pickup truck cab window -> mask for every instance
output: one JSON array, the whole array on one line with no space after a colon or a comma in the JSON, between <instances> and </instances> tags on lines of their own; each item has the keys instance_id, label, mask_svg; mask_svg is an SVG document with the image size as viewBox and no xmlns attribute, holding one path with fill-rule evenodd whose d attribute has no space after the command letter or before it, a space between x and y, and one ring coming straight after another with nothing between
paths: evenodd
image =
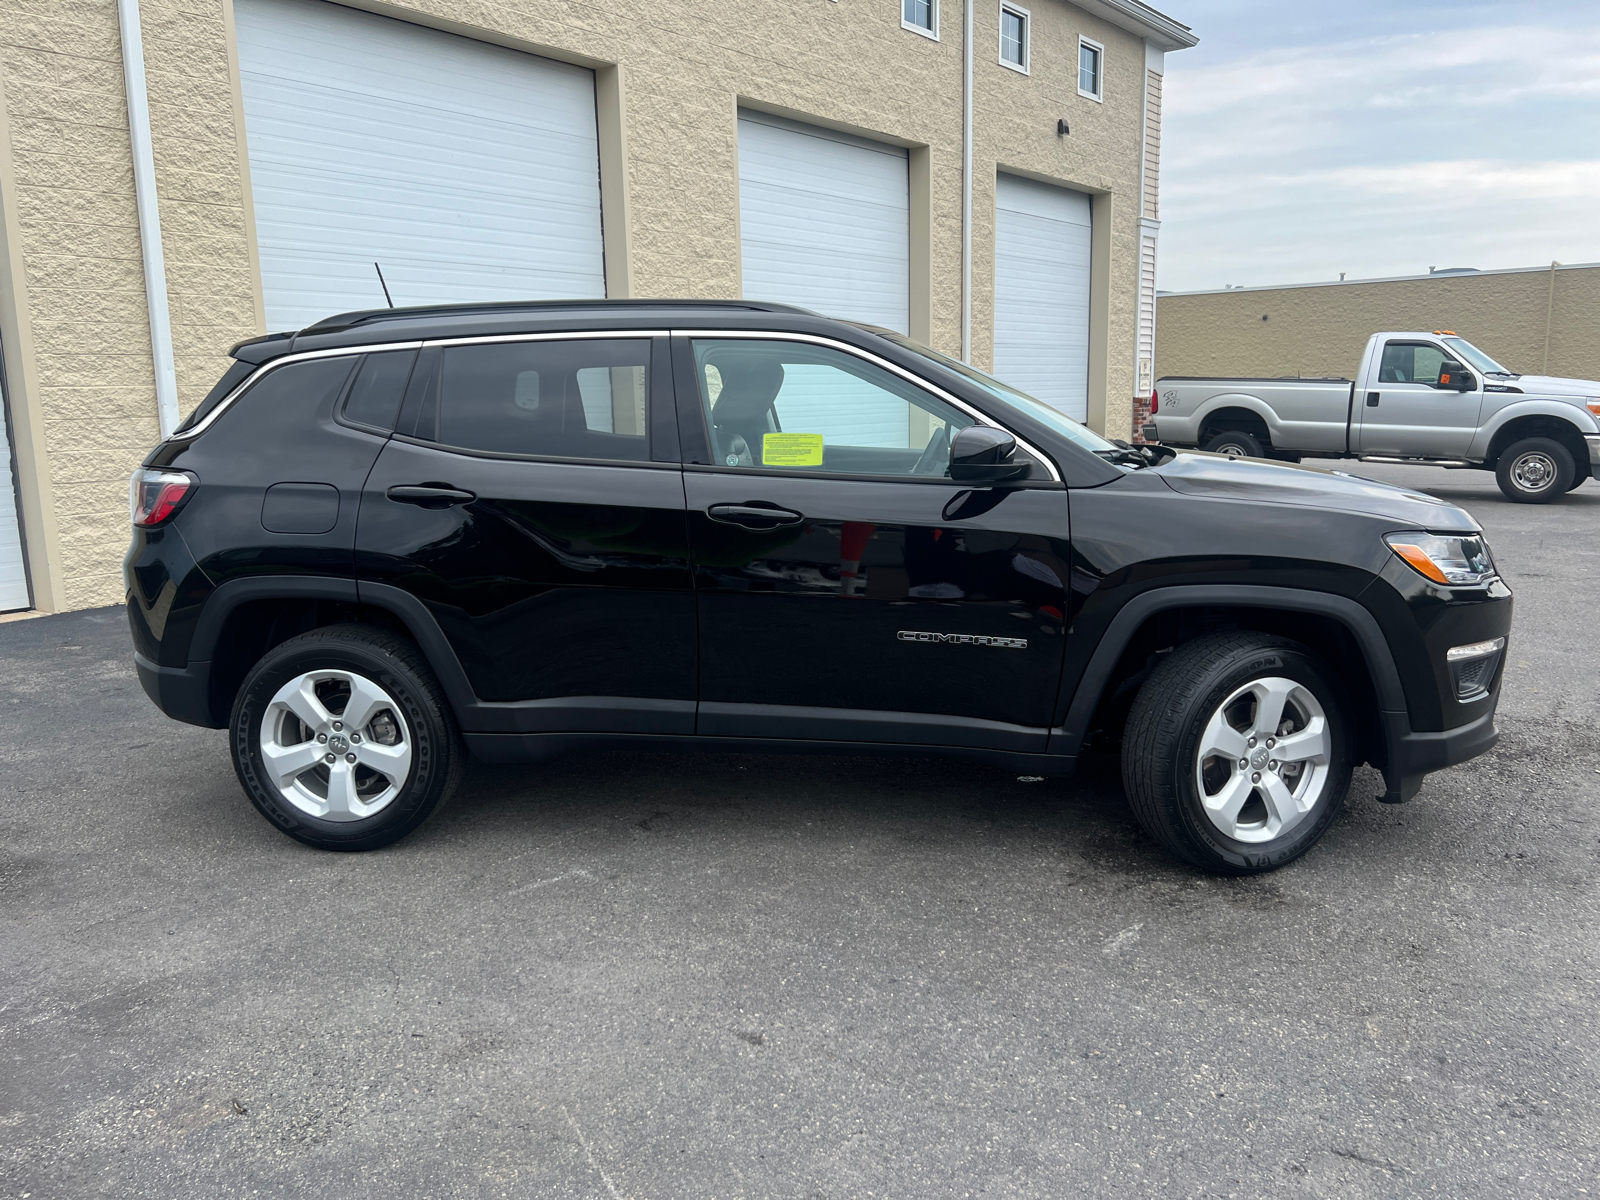
<instances>
[{"instance_id":1,"label":"pickup truck cab window","mask_svg":"<svg viewBox=\"0 0 1600 1200\"><path fill-rule=\"evenodd\" d=\"M1379 383L1412 383L1438 387L1443 365L1451 360L1442 347L1432 343L1391 341L1385 345L1379 371Z\"/></svg>"}]
</instances>

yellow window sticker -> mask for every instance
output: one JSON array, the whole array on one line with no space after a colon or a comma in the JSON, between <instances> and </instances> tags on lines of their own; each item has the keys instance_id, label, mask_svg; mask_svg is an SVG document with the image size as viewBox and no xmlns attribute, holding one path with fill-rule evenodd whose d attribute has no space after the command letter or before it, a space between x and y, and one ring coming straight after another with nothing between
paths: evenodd
<instances>
[{"instance_id":1,"label":"yellow window sticker","mask_svg":"<svg viewBox=\"0 0 1600 1200\"><path fill-rule=\"evenodd\" d=\"M815 433L794 433L768 432L763 435L762 457L765 466L819 466L823 464L824 435Z\"/></svg>"}]
</instances>

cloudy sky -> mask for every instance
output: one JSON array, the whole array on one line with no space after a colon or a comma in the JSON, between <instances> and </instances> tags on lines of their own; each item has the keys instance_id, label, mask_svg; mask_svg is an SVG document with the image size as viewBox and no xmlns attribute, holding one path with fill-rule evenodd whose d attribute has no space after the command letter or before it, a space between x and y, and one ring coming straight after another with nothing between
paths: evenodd
<instances>
[{"instance_id":1,"label":"cloudy sky","mask_svg":"<svg viewBox=\"0 0 1600 1200\"><path fill-rule=\"evenodd\" d=\"M1347 0L1335 5L1292 0L1157 0L1157 6L1196 29L1201 45L1166 58L1159 287L1172 290L1267 284L1425 273L1430 266L1496 268L1600 261L1600 4L1592 0L1528 0L1490 5L1428 0Z\"/></svg>"}]
</instances>

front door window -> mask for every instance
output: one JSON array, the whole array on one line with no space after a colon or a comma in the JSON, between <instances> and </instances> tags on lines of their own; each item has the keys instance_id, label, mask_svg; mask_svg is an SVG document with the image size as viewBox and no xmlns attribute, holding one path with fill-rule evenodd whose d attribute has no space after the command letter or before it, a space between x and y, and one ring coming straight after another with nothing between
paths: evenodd
<instances>
[{"instance_id":1,"label":"front door window","mask_svg":"<svg viewBox=\"0 0 1600 1200\"><path fill-rule=\"evenodd\" d=\"M957 431L975 423L972 417L877 365L838 350L800 342L729 339L695 341L696 379L713 444L713 461L722 466L892 477L944 478L948 475L950 440Z\"/></svg>"}]
</instances>

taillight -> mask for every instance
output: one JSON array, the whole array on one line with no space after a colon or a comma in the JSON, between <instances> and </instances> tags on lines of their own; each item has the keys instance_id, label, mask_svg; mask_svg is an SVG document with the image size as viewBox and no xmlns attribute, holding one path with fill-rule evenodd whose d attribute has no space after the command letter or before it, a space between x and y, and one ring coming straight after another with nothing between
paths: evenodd
<instances>
[{"instance_id":1,"label":"taillight","mask_svg":"<svg viewBox=\"0 0 1600 1200\"><path fill-rule=\"evenodd\" d=\"M161 524L173 515L197 485L189 475L178 472L153 469L142 469L134 473L130 486L130 514L133 525L140 527L149 527Z\"/></svg>"},{"instance_id":2,"label":"taillight","mask_svg":"<svg viewBox=\"0 0 1600 1200\"><path fill-rule=\"evenodd\" d=\"M1157 390L1153 390L1150 401L1150 414L1153 416L1157 415L1159 410L1159 395Z\"/></svg>"}]
</instances>

